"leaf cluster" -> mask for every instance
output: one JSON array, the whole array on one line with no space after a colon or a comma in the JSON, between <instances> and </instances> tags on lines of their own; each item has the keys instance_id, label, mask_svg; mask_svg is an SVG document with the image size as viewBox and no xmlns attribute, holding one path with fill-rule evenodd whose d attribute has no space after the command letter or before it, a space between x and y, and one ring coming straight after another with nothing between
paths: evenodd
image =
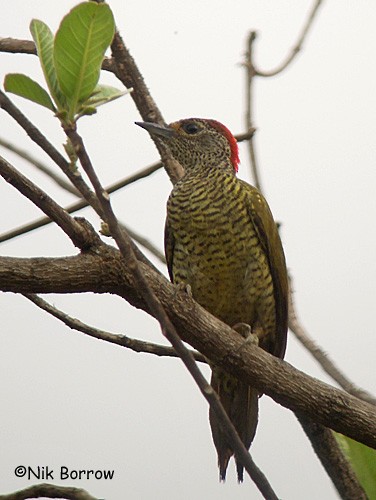
<instances>
[{"instance_id":1,"label":"leaf cluster","mask_svg":"<svg viewBox=\"0 0 376 500\"><path fill-rule=\"evenodd\" d=\"M97 107L113 100L127 93L110 86L98 84L101 66L105 53L113 38L115 31L115 24L112 12L109 6L105 3L83 2L72 9L62 20L55 36L44 22L36 19L31 21L30 30L36 46L39 59L47 86L48 91L27 75L17 73L5 75L4 88L8 91L30 100L53 111L64 125L72 124L81 116L95 113Z\"/></svg>"}]
</instances>

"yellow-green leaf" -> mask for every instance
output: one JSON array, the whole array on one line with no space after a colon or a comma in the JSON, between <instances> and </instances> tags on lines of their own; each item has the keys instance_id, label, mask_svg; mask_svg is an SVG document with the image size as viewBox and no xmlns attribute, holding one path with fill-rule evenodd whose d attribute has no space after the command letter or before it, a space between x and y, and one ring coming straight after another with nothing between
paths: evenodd
<instances>
[{"instance_id":1,"label":"yellow-green leaf","mask_svg":"<svg viewBox=\"0 0 376 500\"><path fill-rule=\"evenodd\" d=\"M29 77L23 74L8 74L5 78L4 83L4 87L6 91L11 92L32 101L45 107L55 112L55 107L49 95L45 89L44 89L36 82Z\"/></svg>"},{"instance_id":2,"label":"yellow-green leaf","mask_svg":"<svg viewBox=\"0 0 376 500\"><path fill-rule=\"evenodd\" d=\"M85 105L93 106L97 107L112 101L130 92L129 90L122 91L114 87L106 85L97 85L89 98L85 103Z\"/></svg>"},{"instance_id":3,"label":"yellow-green leaf","mask_svg":"<svg viewBox=\"0 0 376 500\"><path fill-rule=\"evenodd\" d=\"M365 491L369 499L376 499L376 450L366 446L341 434L335 433L334 434L340 446L355 472L358 479Z\"/></svg>"},{"instance_id":4,"label":"yellow-green leaf","mask_svg":"<svg viewBox=\"0 0 376 500\"><path fill-rule=\"evenodd\" d=\"M57 81L53 58L53 35L50 29L46 24L39 20L33 19L30 24L30 30L36 46L39 59L45 78L47 84L50 91L51 95L55 102L58 109L61 110L66 107L65 99L61 92Z\"/></svg>"},{"instance_id":5,"label":"yellow-green leaf","mask_svg":"<svg viewBox=\"0 0 376 500\"><path fill-rule=\"evenodd\" d=\"M112 40L114 34L115 26L112 13L108 5L103 3L87 2L80 4L74 8L64 17L56 34L54 44L54 60L57 78L60 88L68 101L69 109L69 118L73 119L80 107L89 97L93 91L98 81L101 65L105 52Z\"/></svg>"}]
</instances>

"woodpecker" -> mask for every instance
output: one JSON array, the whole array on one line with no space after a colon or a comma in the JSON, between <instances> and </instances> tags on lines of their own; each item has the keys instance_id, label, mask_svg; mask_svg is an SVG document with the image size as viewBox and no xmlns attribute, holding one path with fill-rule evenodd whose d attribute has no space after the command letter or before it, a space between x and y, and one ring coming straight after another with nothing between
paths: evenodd
<instances>
[{"instance_id":1,"label":"woodpecker","mask_svg":"<svg viewBox=\"0 0 376 500\"><path fill-rule=\"evenodd\" d=\"M239 163L238 145L233 135L224 125L213 119L188 118L163 126L148 122L136 122L153 136L158 137L184 169L184 175L175 185L168 199L165 232L165 252L169 274L172 282L178 284L189 285L193 298L210 313L241 333L247 325L261 348L279 358L284 357L286 347L288 312L288 284L285 258L278 230L269 207L263 195L254 187L236 177ZM258 418L259 391L212 364L211 382L245 446L249 449L255 434ZM229 460L234 453L214 413L210 409L209 417L213 440L217 451L220 480L224 481ZM243 465L235 454L238 482L243 481Z\"/></svg>"}]
</instances>

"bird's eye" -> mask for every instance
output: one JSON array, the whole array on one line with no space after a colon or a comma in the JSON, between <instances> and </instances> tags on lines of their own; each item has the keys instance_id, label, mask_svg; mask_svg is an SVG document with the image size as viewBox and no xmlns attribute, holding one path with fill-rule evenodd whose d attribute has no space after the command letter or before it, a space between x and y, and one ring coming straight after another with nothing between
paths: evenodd
<instances>
[{"instance_id":1,"label":"bird's eye","mask_svg":"<svg viewBox=\"0 0 376 500\"><path fill-rule=\"evenodd\" d=\"M185 123L182 128L187 134L192 135L196 134L199 130L199 128L195 123L189 122L187 123Z\"/></svg>"}]
</instances>

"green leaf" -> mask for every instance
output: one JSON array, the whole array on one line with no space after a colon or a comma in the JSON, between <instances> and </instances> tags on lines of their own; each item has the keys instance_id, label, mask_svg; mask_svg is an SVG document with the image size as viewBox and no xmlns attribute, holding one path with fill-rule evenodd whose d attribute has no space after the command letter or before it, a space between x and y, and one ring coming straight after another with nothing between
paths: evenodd
<instances>
[{"instance_id":1,"label":"green leaf","mask_svg":"<svg viewBox=\"0 0 376 500\"><path fill-rule=\"evenodd\" d=\"M39 20L33 19L30 24L30 31L36 45L38 55L45 79L51 94L59 110L66 108L66 104L65 99L58 85L53 58L53 35L50 29L46 24Z\"/></svg>"},{"instance_id":2,"label":"green leaf","mask_svg":"<svg viewBox=\"0 0 376 500\"><path fill-rule=\"evenodd\" d=\"M376 499L376 450L368 447L341 434L334 433L336 439L353 468L360 483L364 489L369 499Z\"/></svg>"},{"instance_id":3,"label":"green leaf","mask_svg":"<svg viewBox=\"0 0 376 500\"><path fill-rule=\"evenodd\" d=\"M23 74L8 74L5 78L4 83L4 87L6 91L11 92L15 94L30 100L47 108L55 112L55 107L49 95L45 89L44 89L36 82L29 77Z\"/></svg>"},{"instance_id":4,"label":"green leaf","mask_svg":"<svg viewBox=\"0 0 376 500\"><path fill-rule=\"evenodd\" d=\"M73 120L80 107L91 95L98 81L102 61L106 50L113 39L115 27L113 16L108 5L103 3L86 2L80 4L74 8L64 17L56 34L54 45L54 59L57 77L59 85L69 104L69 118Z\"/></svg>"},{"instance_id":5,"label":"green leaf","mask_svg":"<svg viewBox=\"0 0 376 500\"><path fill-rule=\"evenodd\" d=\"M114 87L105 85L97 85L94 90L90 97L84 102L78 110L76 115L78 118L87 115L91 115L97 112L96 108L102 105L112 101L132 91L134 89L129 89L122 91Z\"/></svg>"},{"instance_id":6,"label":"green leaf","mask_svg":"<svg viewBox=\"0 0 376 500\"><path fill-rule=\"evenodd\" d=\"M97 85L94 90L90 97L85 101L84 105L93 106L97 107L112 101L130 92L129 90L122 91L114 87L106 85Z\"/></svg>"}]
</instances>

